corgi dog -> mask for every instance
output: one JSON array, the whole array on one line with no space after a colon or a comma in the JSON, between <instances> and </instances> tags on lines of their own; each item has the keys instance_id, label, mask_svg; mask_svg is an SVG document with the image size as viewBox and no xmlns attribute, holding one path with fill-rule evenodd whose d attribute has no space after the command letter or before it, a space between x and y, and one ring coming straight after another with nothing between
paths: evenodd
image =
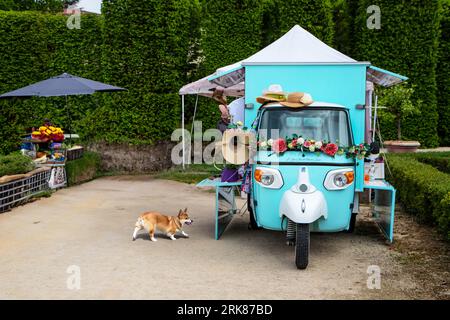
<instances>
[{"instance_id":1,"label":"corgi dog","mask_svg":"<svg viewBox=\"0 0 450 320\"><path fill-rule=\"evenodd\" d=\"M151 241L158 241L154 236L155 230L157 229L164 232L171 240L176 240L175 235L177 231L181 232L183 236L188 237L190 236L182 230L184 224L190 225L194 221L188 217L187 208L183 209L185 210L180 210L177 216L167 216L162 214L158 212L146 212L140 215L135 225L135 227L132 240L135 241L138 230L144 229L149 233Z\"/></svg>"}]
</instances>

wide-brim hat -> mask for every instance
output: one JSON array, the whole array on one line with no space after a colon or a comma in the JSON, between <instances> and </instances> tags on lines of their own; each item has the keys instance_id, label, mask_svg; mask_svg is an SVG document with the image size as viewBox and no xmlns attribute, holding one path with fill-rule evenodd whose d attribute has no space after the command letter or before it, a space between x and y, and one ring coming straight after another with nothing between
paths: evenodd
<instances>
[{"instance_id":1,"label":"wide-brim hat","mask_svg":"<svg viewBox=\"0 0 450 320\"><path fill-rule=\"evenodd\" d=\"M253 136L252 133L239 130L229 129L231 130L226 130L223 134L222 141L217 143L221 148L223 157L227 162L231 164L240 165L245 163L249 160L250 154L250 147Z\"/></svg>"},{"instance_id":2,"label":"wide-brim hat","mask_svg":"<svg viewBox=\"0 0 450 320\"><path fill-rule=\"evenodd\" d=\"M224 89L219 87L216 87L212 95L212 97L213 99L221 104L225 105L229 104L227 102L227 98L224 94Z\"/></svg>"},{"instance_id":3,"label":"wide-brim hat","mask_svg":"<svg viewBox=\"0 0 450 320\"><path fill-rule=\"evenodd\" d=\"M286 94L283 90L281 86L282 85L273 84L271 85L270 85L268 89L263 91L263 95L256 98L257 102L262 104L269 101L278 101L276 102L285 101L286 99Z\"/></svg>"},{"instance_id":4,"label":"wide-brim hat","mask_svg":"<svg viewBox=\"0 0 450 320\"><path fill-rule=\"evenodd\" d=\"M303 107L307 106L313 103L313 101L311 95L307 93L299 92L293 92L288 95L286 101L280 102L281 105L294 108Z\"/></svg>"}]
</instances>

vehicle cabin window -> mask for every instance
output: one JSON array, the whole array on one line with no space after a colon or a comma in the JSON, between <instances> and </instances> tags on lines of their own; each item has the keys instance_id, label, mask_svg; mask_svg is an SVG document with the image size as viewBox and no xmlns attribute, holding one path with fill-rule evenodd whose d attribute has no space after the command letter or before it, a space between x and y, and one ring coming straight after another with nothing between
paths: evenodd
<instances>
[{"instance_id":1,"label":"vehicle cabin window","mask_svg":"<svg viewBox=\"0 0 450 320\"><path fill-rule=\"evenodd\" d=\"M351 142L347 113L343 110L331 109L299 109L271 108L264 111L261 120L259 128L259 136L261 140L265 140L281 138L291 138L295 134L304 138L328 142L337 143L342 146L349 146ZM276 134L279 129L279 135Z\"/></svg>"}]
</instances>

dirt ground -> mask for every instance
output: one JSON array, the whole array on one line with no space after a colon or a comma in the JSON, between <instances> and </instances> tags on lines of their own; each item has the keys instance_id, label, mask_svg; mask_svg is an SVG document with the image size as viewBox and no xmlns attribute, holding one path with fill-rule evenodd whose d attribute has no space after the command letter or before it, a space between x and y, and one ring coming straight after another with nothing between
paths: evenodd
<instances>
[{"instance_id":1,"label":"dirt ground","mask_svg":"<svg viewBox=\"0 0 450 320\"><path fill-rule=\"evenodd\" d=\"M367 219L367 212L360 213L355 233L312 234L310 264L305 271L297 270L294 263L294 249L285 245L283 233L264 230L252 231L247 229L248 215L237 215L220 240L214 240L214 195L190 185L143 176L101 178L79 186L60 190L50 197L33 202L0 215L0 299L261 299L449 299L449 246L440 240L431 228L420 226L409 216L398 212L394 245L386 244L375 225ZM147 234L141 233L135 242L131 241L134 222L141 212L153 209L174 215L181 207L188 207L194 223L185 229L191 238L172 241L161 235L157 235L159 242L151 242ZM368 269L371 265L379 266L381 271L381 289L367 289ZM80 288L73 287L74 276L79 270Z\"/></svg>"}]
</instances>

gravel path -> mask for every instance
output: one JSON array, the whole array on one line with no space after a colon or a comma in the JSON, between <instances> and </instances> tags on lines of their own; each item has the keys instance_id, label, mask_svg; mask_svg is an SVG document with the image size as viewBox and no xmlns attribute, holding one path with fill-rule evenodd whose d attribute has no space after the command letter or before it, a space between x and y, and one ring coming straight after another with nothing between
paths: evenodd
<instances>
[{"instance_id":1,"label":"gravel path","mask_svg":"<svg viewBox=\"0 0 450 320\"><path fill-rule=\"evenodd\" d=\"M294 266L294 248L285 246L283 233L264 230L252 231L247 230L248 215L236 216L220 241L214 241L214 195L190 185L143 176L135 177L122 177L101 178L79 186L58 191L51 197L34 202L0 215L0 299L7 299L167 299L326 299L437 298L434 290L426 290L426 285L410 269L411 263L404 261L405 253L387 245L373 224L361 214L355 234L312 234L310 264L307 270L300 271ZM141 212L151 209L174 215L182 207L188 207L195 224L185 227L191 238L172 241L160 235L157 243L149 241L149 236L142 232L135 242L131 241L134 222ZM372 265L379 266L381 271L381 289L367 289L368 267ZM80 289L68 289L67 283L74 284L73 272L80 271ZM443 290L449 289L444 282Z\"/></svg>"}]
</instances>

